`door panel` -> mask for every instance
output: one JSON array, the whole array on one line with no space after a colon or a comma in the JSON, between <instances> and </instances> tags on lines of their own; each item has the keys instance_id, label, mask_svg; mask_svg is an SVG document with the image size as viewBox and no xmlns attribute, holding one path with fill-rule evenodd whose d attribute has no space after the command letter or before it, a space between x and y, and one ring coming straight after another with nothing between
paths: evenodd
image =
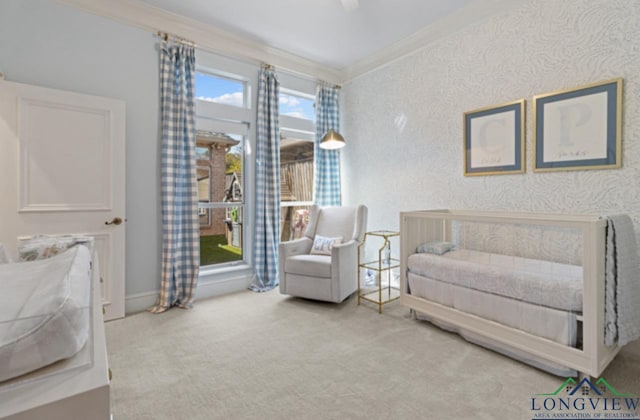
<instances>
[{"instance_id":1,"label":"door panel","mask_svg":"<svg viewBox=\"0 0 640 420\"><path fill-rule=\"evenodd\" d=\"M20 176L20 211L58 211L107 210L112 207L111 174L110 168L111 162L111 126L112 112L94 107L90 100L84 100L85 104L71 106L57 102L41 101L19 98ZM64 141L52 141L52 139L64 139Z\"/></svg>"},{"instance_id":2,"label":"door panel","mask_svg":"<svg viewBox=\"0 0 640 420\"><path fill-rule=\"evenodd\" d=\"M18 238L40 234L80 234L93 236L100 269L103 304L106 311L105 320L124 316L125 269L125 225L106 225L115 217L125 218L125 109L122 101L9 82L0 81L0 241L15 249Z\"/></svg>"}]
</instances>

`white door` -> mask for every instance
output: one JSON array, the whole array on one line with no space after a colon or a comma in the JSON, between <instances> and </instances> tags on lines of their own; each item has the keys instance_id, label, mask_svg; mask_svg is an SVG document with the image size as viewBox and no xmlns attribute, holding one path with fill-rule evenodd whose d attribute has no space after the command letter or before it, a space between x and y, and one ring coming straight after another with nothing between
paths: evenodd
<instances>
[{"instance_id":1,"label":"white door","mask_svg":"<svg viewBox=\"0 0 640 420\"><path fill-rule=\"evenodd\" d=\"M40 234L81 234L94 236L99 263L103 303L107 320L124 316L125 270L125 224L117 224L117 219L125 220L125 108L123 101L4 81L0 81L0 242L15 250L18 238Z\"/></svg>"}]
</instances>

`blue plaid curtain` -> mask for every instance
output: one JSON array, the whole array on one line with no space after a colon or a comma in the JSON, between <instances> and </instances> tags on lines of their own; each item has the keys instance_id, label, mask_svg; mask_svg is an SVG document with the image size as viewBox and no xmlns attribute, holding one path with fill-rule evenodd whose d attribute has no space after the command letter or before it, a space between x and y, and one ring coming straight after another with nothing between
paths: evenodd
<instances>
[{"instance_id":1,"label":"blue plaid curtain","mask_svg":"<svg viewBox=\"0 0 640 420\"><path fill-rule=\"evenodd\" d=\"M331 128L339 133L339 91L337 87L322 84L318 86L316 94L316 131L315 154L316 158L315 173L315 195L314 202L319 205L324 206L339 206L341 202L340 171L340 154L339 150L326 150L319 147L320 140Z\"/></svg>"},{"instance_id":2,"label":"blue plaid curtain","mask_svg":"<svg viewBox=\"0 0 640 420\"><path fill-rule=\"evenodd\" d=\"M163 235L162 264L162 278L160 294L156 304L150 311L156 313L163 312L173 306L188 308L192 306L199 273L199 234L198 201L195 147L195 52L193 47L182 45L170 45L165 41L160 47L160 84L162 147L161 167L162 171L161 180Z\"/></svg>"},{"instance_id":3,"label":"blue plaid curtain","mask_svg":"<svg viewBox=\"0 0 640 420\"><path fill-rule=\"evenodd\" d=\"M278 285L278 247L280 235L280 155L279 150L280 142L279 119L279 83L273 69L269 67L265 67L260 70L258 85L256 156L256 221L254 239L254 260L255 274L251 290L262 292L270 290Z\"/></svg>"}]
</instances>

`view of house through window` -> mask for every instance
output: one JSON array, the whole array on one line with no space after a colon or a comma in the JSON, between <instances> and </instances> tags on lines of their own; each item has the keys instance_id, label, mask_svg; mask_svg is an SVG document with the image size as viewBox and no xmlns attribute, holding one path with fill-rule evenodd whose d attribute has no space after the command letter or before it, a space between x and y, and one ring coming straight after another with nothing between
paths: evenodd
<instances>
[{"instance_id":1,"label":"view of house through window","mask_svg":"<svg viewBox=\"0 0 640 420\"><path fill-rule=\"evenodd\" d=\"M244 182L243 178L245 133L246 125L243 121L239 121L237 108L247 108L247 83L239 78L235 79L206 72L196 72L197 123L196 147L199 206L198 210L200 225L200 254L201 266L206 266L243 260L243 238Z\"/></svg>"},{"instance_id":2,"label":"view of house through window","mask_svg":"<svg viewBox=\"0 0 640 420\"><path fill-rule=\"evenodd\" d=\"M242 136L199 131L197 137L197 157L200 232L201 258L201 266L242 260L243 184L242 180L243 168Z\"/></svg>"},{"instance_id":3,"label":"view of house through window","mask_svg":"<svg viewBox=\"0 0 640 420\"><path fill-rule=\"evenodd\" d=\"M281 219L281 240L286 241L302 237L308 223L308 211L313 199L314 173L314 129L315 111L314 106L315 98L311 95L285 89L281 89L279 100L280 123L281 133L280 151Z\"/></svg>"}]
</instances>

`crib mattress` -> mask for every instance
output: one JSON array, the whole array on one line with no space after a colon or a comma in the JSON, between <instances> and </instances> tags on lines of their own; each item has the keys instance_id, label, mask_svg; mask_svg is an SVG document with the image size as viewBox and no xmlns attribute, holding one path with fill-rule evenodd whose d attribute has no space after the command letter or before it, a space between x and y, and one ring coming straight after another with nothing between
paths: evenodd
<instances>
[{"instance_id":1,"label":"crib mattress","mask_svg":"<svg viewBox=\"0 0 640 420\"><path fill-rule=\"evenodd\" d=\"M467 288L409 273L408 280L411 290L411 295L419 297L514 328L570 346L575 346L577 337L577 318L574 312L559 310L512 299L501 296Z\"/></svg>"},{"instance_id":2,"label":"crib mattress","mask_svg":"<svg viewBox=\"0 0 640 420\"><path fill-rule=\"evenodd\" d=\"M71 357L81 349L87 341L90 331L91 256L89 250L84 246L76 246L63 253L49 259L27 262L0 265L0 286L3 292L0 296L0 382L27 373L63 359Z\"/></svg>"},{"instance_id":3,"label":"crib mattress","mask_svg":"<svg viewBox=\"0 0 640 420\"><path fill-rule=\"evenodd\" d=\"M583 291L582 267L568 264L488 253L464 249L453 251L440 255L426 253L414 254L408 257L408 271L438 281L449 283L463 287L552 308L568 311L581 312Z\"/></svg>"}]
</instances>

